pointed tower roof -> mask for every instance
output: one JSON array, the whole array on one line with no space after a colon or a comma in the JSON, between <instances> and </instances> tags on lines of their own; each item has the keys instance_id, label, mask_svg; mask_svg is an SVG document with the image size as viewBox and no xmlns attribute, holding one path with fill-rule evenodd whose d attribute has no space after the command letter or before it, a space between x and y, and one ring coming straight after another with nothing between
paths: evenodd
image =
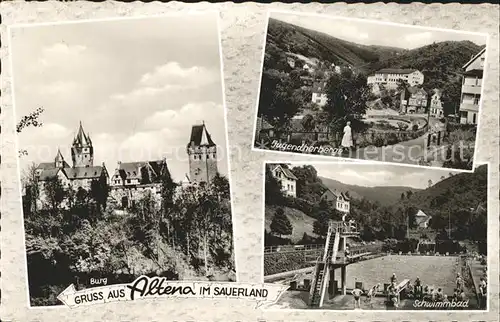
<instances>
[{"instance_id":1,"label":"pointed tower roof","mask_svg":"<svg viewBox=\"0 0 500 322\"><path fill-rule=\"evenodd\" d=\"M216 145L211 138L211 137L209 133L206 128L205 124L204 123L200 125L193 125L192 128L191 134L190 141L188 145L192 143L196 146L202 146L200 145L210 146L214 146Z\"/></svg>"},{"instance_id":2,"label":"pointed tower roof","mask_svg":"<svg viewBox=\"0 0 500 322\"><path fill-rule=\"evenodd\" d=\"M55 158L55 162L62 162L64 161L64 157L63 157L61 152L59 148L58 147L58 151L57 154Z\"/></svg>"},{"instance_id":3,"label":"pointed tower roof","mask_svg":"<svg viewBox=\"0 0 500 322\"><path fill-rule=\"evenodd\" d=\"M89 136L85 134L82 124L82 123L80 120L79 127L79 128L76 136L73 142L73 145L90 146L92 146L92 143Z\"/></svg>"}]
</instances>

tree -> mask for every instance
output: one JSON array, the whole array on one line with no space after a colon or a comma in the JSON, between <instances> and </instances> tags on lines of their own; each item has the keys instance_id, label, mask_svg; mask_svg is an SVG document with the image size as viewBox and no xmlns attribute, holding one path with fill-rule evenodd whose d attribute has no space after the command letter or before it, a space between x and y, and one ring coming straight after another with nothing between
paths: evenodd
<instances>
[{"instance_id":1,"label":"tree","mask_svg":"<svg viewBox=\"0 0 500 322\"><path fill-rule=\"evenodd\" d=\"M310 114L306 114L301 121L301 123L305 131L311 132L314 131L315 127L316 127L314 117Z\"/></svg>"},{"instance_id":2,"label":"tree","mask_svg":"<svg viewBox=\"0 0 500 322\"><path fill-rule=\"evenodd\" d=\"M461 83L460 79L456 79L458 80L446 82L442 89L442 93L441 100L442 103L444 116L453 115L457 113L458 107L460 105L461 93Z\"/></svg>"},{"instance_id":3,"label":"tree","mask_svg":"<svg viewBox=\"0 0 500 322\"><path fill-rule=\"evenodd\" d=\"M27 115L23 116L19 122L17 123L16 128L17 133L21 133L24 129L31 126L34 127L40 127L44 124L39 120L40 115L43 113L44 109L45 108L41 107L35 110ZM19 151L19 156L27 155L27 150L23 149Z\"/></svg>"},{"instance_id":4,"label":"tree","mask_svg":"<svg viewBox=\"0 0 500 322\"><path fill-rule=\"evenodd\" d=\"M271 223L270 227L272 232L280 237L284 235L291 235L293 231L293 227L286 215L284 214L284 210L281 208L277 208L274 216Z\"/></svg>"},{"instance_id":5,"label":"tree","mask_svg":"<svg viewBox=\"0 0 500 322\"><path fill-rule=\"evenodd\" d=\"M48 205L52 211L58 211L60 208L62 203L67 196L67 194L61 181L57 176L48 179L44 184L44 191L47 198L46 198Z\"/></svg>"},{"instance_id":6,"label":"tree","mask_svg":"<svg viewBox=\"0 0 500 322\"><path fill-rule=\"evenodd\" d=\"M301 104L294 92L295 88L289 76L284 73L272 70L263 71L258 114L259 112L259 116L264 116L274 127L282 127L288 123L291 118L295 115L301 106Z\"/></svg>"},{"instance_id":7,"label":"tree","mask_svg":"<svg viewBox=\"0 0 500 322\"><path fill-rule=\"evenodd\" d=\"M326 237L328 233L329 224L331 219L329 206L326 200L321 200L321 201L318 206L318 208L315 215L316 220L313 225L313 232L318 235L322 237Z\"/></svg>"},{"instance_id":8,"label":"tree","mask_svg":"<svg viewBox=\"0 0 500 322\"><path fill-rule=\"evenodd\" d=\"M338 132L342 130L348 120L352 121L351 127L354 131L361 132L364 124L360 119L366 112L367 107L366 103L369 98L370 91L367 84L366 78L360 74L354 74L351 72L347 72L340 75L336 74L332 75L327 83L326 89L328 100L327 104L323 108L328 114L329 118L328 120L334 132Z\"/></svg>"},{"instance_id":9,"label":"tree","mask_svg":"<svg viewBox=\"0 0 500 322\"><path fill-rule=\"evenodd\" d=\"M282 205L284 198L281 185L279 181L274 177L270 169L266 165L265 176L265 203L269 205ZM274 165L269 165L272 166Z\"/></svg>"},{"instance_id":10,"label":"tree","mask_svg":"<svg viewBox=\"0 0 500 322\"><path fill-rule=\"evenodd\" d=\"M99 207L100 210L104 210L106 209L107 201L109 194L110 189L105 176L101 175L102 176L97 179L95 179L91 181L90 190L90 195L91 197L96 203Z\"/></svg>"},{"instance_id":11,"label":"tree","mask_svg":"<svg viewBox=\"0 0 500 322\"><path fill-rule=\"evenodd\" d=\"M22 185L26 191L25 195L23 197L23 209L25 216L32 213L37 211L37 200L39 200L40 191L36 172L37 168L36 164L32 163L24 172L21 181Z\"/></svg>"}]
</instances>

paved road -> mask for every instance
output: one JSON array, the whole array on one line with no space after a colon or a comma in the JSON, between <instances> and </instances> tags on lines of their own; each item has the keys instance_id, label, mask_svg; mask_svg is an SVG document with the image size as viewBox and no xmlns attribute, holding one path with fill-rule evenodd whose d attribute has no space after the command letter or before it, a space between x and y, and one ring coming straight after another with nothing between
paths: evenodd
<instances>
[{"instance_id":1,"label":"paved road","mask_svg":"<svg viewBox=\"0 0 500 322\"><path fill-rule=\"evenodd\" d=\"M418 164L420 159L426 151L426 147L427 133L422 136L412 140L401 142L395 145L383 147L368 147L359 149L355 151L348 157L365 160L372 160L410 164ZM432 127L440 121L433 118L430 118L429 125Z\"/></svg>"}]
</instances>

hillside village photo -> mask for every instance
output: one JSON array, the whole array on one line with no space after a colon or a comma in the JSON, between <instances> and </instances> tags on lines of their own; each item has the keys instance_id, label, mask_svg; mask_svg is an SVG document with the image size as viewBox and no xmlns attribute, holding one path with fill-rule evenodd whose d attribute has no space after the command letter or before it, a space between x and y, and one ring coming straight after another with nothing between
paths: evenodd
<instances>
[{"instance_id":1,"label":"hillside village photo","mask_svg":"<svg viewBox=\"0 0 500 322\"><path fill-rule=\"evenodd\" d=\"M14 89L18 122L19 151L30 306L62 305L57 296L73 283L78 290L105 285L128 283L143 275L165 277L170 280L236 281L233 247L233 235L225 118L217 14L209 13L138 19L126 19L12 28ZM130 43L141 45L130 50Z\"/></svg>"},{"instance_id":2,"label":"hillside village photo","mask_svg":"<svg viewBox=\"0 0 500 322\"><path fill-rule=\"evenodd\" d=\"M301 153L467 170L472 172L480 108L483 73L485 66L487 35L393 24L346 18L301 14L270 12L263 62L261 83L254 137L254 149L294 153Z\"/></svg>"},{"instance_id":3,"label":"hillside village photo","mask_svg":"<svg viewBox=\"0 0 500 322\"><path fill-rule=\"evenodd\" d=\"M296 163L265 163L265 198L264 282L286 285L290 288L271 309L306 309L347 310L354 309L377 310L484 310L487 306L487 211L488 165L480 165L471 173L438 169L378 164L319 162L310 164Z\"/></svg>"}]
</instances>

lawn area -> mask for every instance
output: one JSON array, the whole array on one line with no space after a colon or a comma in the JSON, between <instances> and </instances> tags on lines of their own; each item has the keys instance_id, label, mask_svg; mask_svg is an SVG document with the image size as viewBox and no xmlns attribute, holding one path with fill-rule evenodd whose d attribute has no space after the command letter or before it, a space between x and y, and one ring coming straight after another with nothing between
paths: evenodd
<instances>
[{"instance_id":1,"label":"lawn area","mask_svg":"<svg viewBox=\"0 0 500 322\"><path fill-rule=\"evenodd\" d=\"M319 237L313 233L313 226L315 219L307 215L301 211L293 208L283 207L284 212L291 223L293 227L292 235L288 236L282 236L285 238L290 238L294 244L295 243L301 240L303 236L304 232L313 237ZM270 231L270 225L273 218L276 210L276 206L271 206L265 205L265 224L266 230Z\"/></svg>"}]
</instances>

